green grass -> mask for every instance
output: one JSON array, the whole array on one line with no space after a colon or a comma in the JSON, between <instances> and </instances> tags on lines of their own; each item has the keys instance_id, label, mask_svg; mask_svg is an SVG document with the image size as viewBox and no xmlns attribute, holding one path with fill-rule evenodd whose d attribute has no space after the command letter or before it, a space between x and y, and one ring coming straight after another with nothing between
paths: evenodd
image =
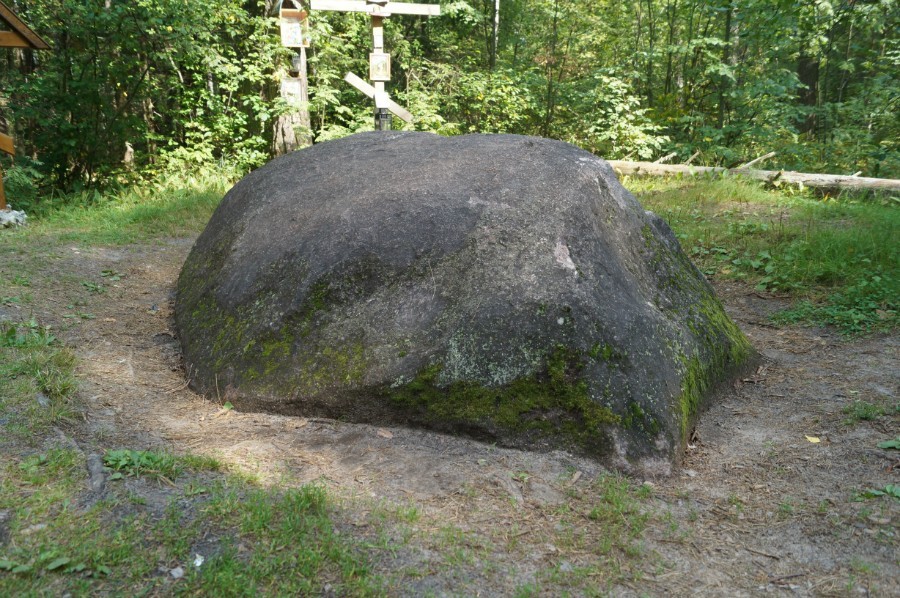
<instances>
[{"instance_id":1,"label":"green grass","mask_svg":"<svg viewBox=\"0 0 900 598\"><path fill-rule=\"evenodd\" d=\"M849 334L896 328L900 282L898 259L900 255L900 209L895 198L851 196L836 198L821 198L805 192L770 191L757 184L733 178L687 180L642 179L628 182L643 204L667 220L680 240L684 249L703 272L710 276L746 281L762 290L788 294L798 300L794 307L776 317L776 322L830 324Z\"/></svg>"},{"instance_id":2,"label":"green grass","mask_svg":"<svg viewBox=\"0 0 900 598\"><path fill-rule=\"evenodd\" d=\"M41 326L33 319L27 322L18 323L0 322L0 420L4 421L6 436L11 440L30 442L55 422L73 417L76 408L74 397L76 382L74 374L75 360L73 353L61 345L48 327Z\"/></svg>"},{"instance_id":3,"label":"green grass","mask_svg":"<svg viewBox=\"0 0 900 598\"><path fill-rule=\"evenodd\" d=\"M120 449L107 451L103 457L104 465L113 471L111 479L120 479L126 476L147 476L155 478L164 478L171 481L177 478L186 471L218 471L223 469L222 464L212 458L197 455L179 456L165 452Z\"/></svg>"},{"instance_id":4,"label":"green grass","mask_svg":"<svg viewBox=\"0 0 900 598\"><path fill-rule=\"evenodd\" d=\"M856 400L847 406L843 407L842 412L846 417L844 424L850 426L862 421L871 421L892 413L900 414L900 404L890 407L885 404L877 403L872 403L860 400Z\"/></svg>"},{"instance_id":5,"label":"green grass","mask_svg":"<svg viewBox=\"0 0 900 598\"><path fill-rule=\"evenodd\" d=\"M28 226L0 235L0 250L5 245L15 248L18 244L45 239L68 243L74 242L92 245L122 245L169 236L177 236L196 233L203 228L231 184L223 175L196 175L150 182L103 194L93 191L50 197L34 205L30 210Z\"/></svg>"},{"instance_id":6,"label":"green grass","mask_svg":"<svg viewBox=\"0 0 900 598\"><path fill-rule=\"evenodd\" d=\"M104 498L91 505L85 451L59 445L51 425L71 426L76 388L74 355L60 344L50 329L33 321L0 326L0 498L0 596L55 595L149 595L179 593L210 595L321 595L328 587L338 595L384 595L383 582L369 567L369 545L352 535L339 533L333 520L343 512L320 485L263 488L237 474L222 473L222 463L207 456L124 449L106 450L104 458L108 476ZM403 516L414 521L418 512L406 509ZM181 568L183 575L176 581L170 571ZM164 511L154 507L161 499L168 502ZM198 553L205 559L196 566Z\"/></svg>"},{"instance_id":7,"label":"green grass","mask_svg":"<svg viewBox=\"0 0 900 598\"><path fill-rule=\"evenodd\" d=\"M338 595L381 595L381 579L370 571L367 555L353 537L337 533L333 524L334 504L327 492L317 485L285 489L260 488L232 476L218 477L201 493L191 492L196 487L188 484L170 489L168 506L161 515L133 500L114 483L109 498L84 511L77 507L79 491L83 489L85 468L82 457L71 449L55 449L46 454L5 464L0 479L0 509L11 514L10 542L0 549L0 595L75 594L169 593L175 580L167 572L180 567L185 574L177 583L178 592L207 595L300 595L321 594L327 583ZM204 557L202 564L197 565L197 555Z\"/></svg>"}]
</instances>

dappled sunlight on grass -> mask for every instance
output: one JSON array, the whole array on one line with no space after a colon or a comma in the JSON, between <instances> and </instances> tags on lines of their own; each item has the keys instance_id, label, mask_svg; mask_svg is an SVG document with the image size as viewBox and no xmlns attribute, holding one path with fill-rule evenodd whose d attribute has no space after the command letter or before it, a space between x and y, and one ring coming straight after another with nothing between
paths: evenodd
<instances>
[{"instance_id":1,"label":"dappled sunlight on grass","mask_svg":"<svg viewBox=\"0 0 900 598\"><path fill-rule=\"evenodd\" d=\"M141 184L105 194L90 191L50 198L41 203L29 217L28 226L0 237L0 244L25 238L112 245L122 245L163 236L176 236L197 233L202 229L232 183L222 175L188 176L183 179L171 177L158 182Z\"/></svg>"}]
</instances>

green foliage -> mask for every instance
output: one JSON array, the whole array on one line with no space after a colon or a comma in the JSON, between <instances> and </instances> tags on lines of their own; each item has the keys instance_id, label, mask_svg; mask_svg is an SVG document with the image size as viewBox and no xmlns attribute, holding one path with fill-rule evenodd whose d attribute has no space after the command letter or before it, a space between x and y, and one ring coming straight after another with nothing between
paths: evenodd
<instances>
[{"instance_id":1,"label":"green foliage","mask_svg":"<svg viewBox=\"0 0 900 598\"><path fill-rule=\"evenodd\" d=\"M41 61L3 72L3 87L14 101L10 105L21 149L40 158L18 177L39 181L36 171L50 176L53 184L69 189L130 178L132 165L125 163L126 142L134 147L134 166L156 172L170 164L208 164L225 157L243 169L261 164L268 156L270 137L267 124L283 107L272 102L274 91L272 76L284 52L275 41L274 29L259 5L230 1L215 4L162 0L105 3L99 0L39 0L23 7L22 16L52 44L54 50L41 55Z\"/></svg>"},{"instance_id":2,"label":"green foliage","mask_svg":"<svg viewBox=\"0 0 900 598\"><path fill-rule=\"evenodd\" d=\"M775 149L778 153L770 167L900 177L900 125L896 108L899 91L900 42L896 27L900 6L895 1L861 2L838 0L815 2L693 0L616 3L591 0L502 0L495 44L493 2L485 0L444 1L440 18L395 15L385 22L385 44L393 58L391 94L418 117L413 124L395 126L445 134L502 132L540 135L570 141L609 158L651 158L673 150L681 160L699 151L697 163L735 165ZM7 91L8 115L20 152L9 178L14 205L28 207L52 189L69 191L132 181L137 177L210 164L230 164L242 173L272 157L274 123L291 108L279 96L278 81L288 69L290 52L280 46L272 3L228 0L214 4L165 0L126 2L37 0L17 5L24 19L53 44L53 52L16 55L0 73L0 88ZM314 43L308 51L310 132L318 142L373 128L371 101L342 81L346 71L365 74L372 39L367 15L316 11L309 18ZM133 149L133 164L125 161L127 142Z\"/></svg>"},{"instance_id":3,"label":"green foliage","mask_svg":"<svg viewBox=\"0 0 900 598\"><path fill-rule=\"evenodd\" d=\"M126 475L137 477L143 475L154 477L165 477L169 479L175 479L180 473L180 465L174 455L150 451L140 451L123 449L107 451L103 459L105 465L119 473L119 477Z\"/></svg>"},{"instance_id":4,"label":"green foliage","mask_svg":"<svg viewBox=\"0 0 900 598\"><path fill-rule=\"evenodd\" d=\"M230 173L199 173L193 175L185 173L181 176L161 176L155 183L148 182L102 193L96 190L83 191L64 195L58 194L35 206L27 227L7 232L0 240L0 249L8 245L14 246L26 239L43 239L50 242L83 242L119 245L164 235L178 235L196 233L204 226L231 184Z\"/></svg>"},{"instance_id":5,"label":"green foliage","mask_svg":"<svg viewBox=\"0 0 900 598\"><path fill-rule=\"evenodd\" d=\"M77 385L74 373L75 361L73 353L59 344L49 327L41 326L34 319L20 324L0 322L0 417L9 420L6 430L10 439L32 440L34 433L43 430L57 421L71 417L74 411L74 395Z\"/></svg>"},{"instance_id":6,"label":"green foliage","mask_svg":"<svg viewBox=\"0 0 900 598\"><path fill-rule=\"evenodd\" d=\"M181 457L164 452L150 451L141 451L126 449L108 450L103 457L104 464L115 472L110 479L119 479L127 475L132 477L145 476L157 478L163 477L170 480L177 478L187 469L194 471L201 471L206 470L217 471L221 469L221 465L217 460L207 457L192 455Z\"/></svg>"},{"instance_id":7,"label":"green foliage","mask_svg":"<svg viewBox=\"0 0 900 598\"><path fill-rule=\"evenodd\" d=\"M45 347L52 345L56 342L56 338L50 331L50 326L40 326L36 320L32 319L27 322L17 326L11 323L0 322L0 347L6 347L26 349L28 348Z\"/></svg>"},{"instance_id":8,"label":"green foliage","mask_svg":"<svg viewBox=\"0 0 900 598\"><path fill-rule=\"evenodd\" d=\"M598 71L588 83L587 91L579 99L579 103L574 107L575 111L582 114L587 126L573 126L568 135L570 141L609 159L627 157L642 160L651 159L670 139L661 133L662 127L652 122L646 108L642 108L640 98L634 94L627 81Z\"/></svg>"},{"instance_id":9,"label":"green foliage","mask_svg":"<svg viewBox=\"0 0 900 598\"><path fill-rule=\"evenodd\" d=\"M863 267L857 281L830 295L824 303L814 303L807 300L799 302L796 306L775 316L775 322L810 322L821 325L832 325L850 334L864 333L882 329L888 329L897 325L898 293L900 286L892 274L881 272L875 273Z\"/></svg>"}]
</instances>

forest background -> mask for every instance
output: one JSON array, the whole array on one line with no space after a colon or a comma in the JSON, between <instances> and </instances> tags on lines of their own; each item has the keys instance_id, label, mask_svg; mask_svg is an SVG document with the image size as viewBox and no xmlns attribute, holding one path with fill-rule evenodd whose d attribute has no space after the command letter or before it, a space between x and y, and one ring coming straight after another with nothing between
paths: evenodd
<instances>
[{"instance_id":1,"label":"forest background","mask_svg":"<svg viewBox=\"0 0 900 598\"><path fill-rule=\"evenodd\" d=\"M784 0L443 0L440 18L396 15L386 20L385 41L393 60L392 96L418 117L408 128L450 135L473 132L541 135L574 143L605 158L649 159L674 151L682 161L700 150L696 164L733 166L770 151L779 152L767 167L879 177L900 177L900 34L900 8L895 0L788 1ZM16 208L33 207L49 194L109 186L184 170L212 168L238 176L275 155L274 131L296 110L279 97L279 82L288 71L292 51L281 46L275 0L199 2L195 0L17 0L11 7L52 46L51 52L9 51L0 70L0 111L19 148L14 163L6 162L8 195ZM366 15L317 11L310 15L312 44L309 49L310 127L299 134L318 142L373 128L371 102L341 80L346 72L366 73L371 42L369 19Z\"/></svg>"}]
</instances>

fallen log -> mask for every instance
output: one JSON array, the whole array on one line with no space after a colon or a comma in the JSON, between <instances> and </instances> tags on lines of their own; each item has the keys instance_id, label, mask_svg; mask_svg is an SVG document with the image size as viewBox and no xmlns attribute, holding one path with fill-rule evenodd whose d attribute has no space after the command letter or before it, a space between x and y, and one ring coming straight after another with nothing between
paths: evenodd
<instances>
[{"instance_id":1,"label":"fallen log","mask_svg":"<svg viewBox=\"0 0 900 598\"><path fill-rule=\"evenodd\" d=\"M638 162L612 160L608 162L619 175L667 176L680 174L690 176L701 174L716 174L725 173L742 176L752 179L766 181L772 183L779 182L791 184L800 184L810 187L825 189L900 191L900 180L862 177L857 176L803 173L790 171L775 171L744 168L731 168L660 164L648 162Z\"/></svg>"}]
</instances>

